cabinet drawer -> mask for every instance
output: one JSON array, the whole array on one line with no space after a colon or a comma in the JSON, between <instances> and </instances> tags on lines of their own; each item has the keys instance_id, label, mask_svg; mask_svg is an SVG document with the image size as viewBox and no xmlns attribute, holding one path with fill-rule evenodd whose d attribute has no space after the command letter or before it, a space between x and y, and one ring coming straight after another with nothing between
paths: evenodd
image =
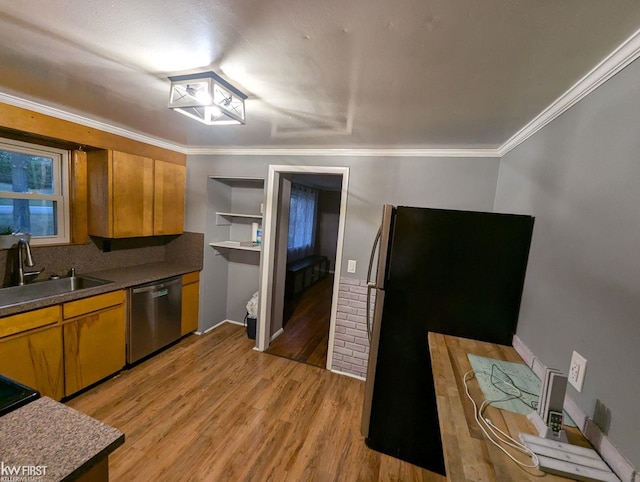
<instances>
[{"instance_id":1,"label":"cabinet drawer","mask_svg":"<svg viewBox=\"0 0 640 482\"><path fill-rule=\"evenodd\" d=\"M182 277L182 281L183 285L189 284L192 283L199 282L200 273L198 272L191 272L193 273L188 273L183 275Z\"/></svg>"},{"instance_id":2,"label":"cabinet drawer","mask_svg":"<svg viewBox=\"0 0 640 482\"><path fill-rule=\"evenodd\" d=\"M45 308L0 318L0 338L11 335L27 331L36 328L57 323L60 319L60 306L52 306Z\"/></svg>"},{"instance_id":3,"label":"cabinet drawer","mask_svg":"<svg viewBox=\"0 0 640 482\"><path fill-rule=\"evenodd\" d=\"M72 318L120 304L124 303L125 294L123 290L121 290L66 303L63 306L63 318L66 319Z\"/></svg>"}]
</instances>

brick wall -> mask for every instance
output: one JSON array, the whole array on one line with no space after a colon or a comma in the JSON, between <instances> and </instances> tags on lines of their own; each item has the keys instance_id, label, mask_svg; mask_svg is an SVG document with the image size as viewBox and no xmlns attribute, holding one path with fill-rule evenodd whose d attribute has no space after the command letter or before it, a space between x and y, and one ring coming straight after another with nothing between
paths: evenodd
<instances>
[{"instance_id":1,"label":"brick wall","mask_svg":"<svg viewBox=\"0 0 640 482\"><path fill-rule=\"evenodd\" d=\"M336 323L333 353L332 369L362 378L366 378L369 349L366 324L366 305L367 281L342 277L340 281L338 297ZM372 292L371 315L373 310L373 303L375 299L375 292Z\"/></svg>"}]
</instances>

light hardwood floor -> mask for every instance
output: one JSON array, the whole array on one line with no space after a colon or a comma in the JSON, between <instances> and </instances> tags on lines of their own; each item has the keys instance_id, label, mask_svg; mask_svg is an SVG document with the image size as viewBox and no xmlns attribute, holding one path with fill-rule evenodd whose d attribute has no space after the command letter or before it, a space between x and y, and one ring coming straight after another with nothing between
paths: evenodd
<instances>
[{"instance_id":1,"label":"light hardwood floor","mask_svg":"<svg viewBox=\"0 0 640 482\"><path fill-rule=\"evenodd\" d=\"M247 339L243 327L226 324L203 336L190 336L156 356L85 393L69 401L68 405L119 429L125 433L125 443L109 457L111 481L333 481L445 481L442 477L367 448L359 431L364 382L307 365L253 350L254 342Z\"/></svg>"}]
</instances>

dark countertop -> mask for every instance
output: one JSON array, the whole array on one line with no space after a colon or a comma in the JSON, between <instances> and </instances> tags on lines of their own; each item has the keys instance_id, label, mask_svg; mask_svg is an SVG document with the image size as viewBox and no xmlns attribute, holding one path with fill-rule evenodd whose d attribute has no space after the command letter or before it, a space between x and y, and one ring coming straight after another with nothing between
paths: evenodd
<instances>
[{"instance_id":1,"label":"dark countertop","mask_svg":"<svg viewBox=\"0 0 640 482\"><path fill-rule=\"evenodd\" d=\"M0 317L28 311L113 291L165 278L202 270L201 266L172 262L157 262L120 268L114 268L100 271L77 273L79 276L86 275L112 281L113 283L105 285L38 299L31 301L8 306L0 307Z\"/></svg>"},{"instance_id":2,"label":"dark countertop","mask_svg":"<svg viewBox=\"0 0 640 482\"><path fill-rule=\"evenodd\" d=\"M91 276L113 281L118 287L110 290L126 288L133 286L150 282L165 278L184 274L196 271L200 271L202 267L193 266L180 263L175 263L161 262L159 263L151 263L140 265L121 268L117 268L87 273L82 273Z\"/></svg>"},{"instance_id":3,"label":"dark countertop","mask_svg":"<svg viewBox=\"0 0 640 482\"><path fill-rule=\"evenodd\" d=\"M75 478L83 473L124 443L124 434L118 430L47 397L43 397L20 408L0 418L0 460L7 466L46 466L44 478L37 480L50 481L58 481L70 477Z\"/></svg>"}]
</instances>

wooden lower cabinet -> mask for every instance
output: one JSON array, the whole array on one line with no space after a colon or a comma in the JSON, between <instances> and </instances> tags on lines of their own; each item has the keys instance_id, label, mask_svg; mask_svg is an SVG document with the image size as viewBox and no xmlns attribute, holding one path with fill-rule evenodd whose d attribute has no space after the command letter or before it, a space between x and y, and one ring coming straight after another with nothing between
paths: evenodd
<instances>
[{"instance_id":1,"label":"wooden lower cabinet","mask_svg":"<svg viewBox=\"0 0 640 482\"><path fill-rule=\"evenodd\" d=\"M184 335L197 330L198 326L199 298L199 272L194 272L183 275L182 302L181 325L181 334Z\"/></svg>"},{"instance_id":2,"label":"wooden lower cabinet","mask_svg":"<svg viewBox=\"0 0 640 482\"><path fill-rule=\"evenodd\" d=\"M64 305L65 318L69 313L75 317L63 320L64 357L65 377L65 396L68 396L122 369L126 363L125 356L125 315L124 292L120 291L81 300Z\"/></svg>"},{"instance_id":3,"label":"wooden lower cabinet","mask_svg":"<svg viewBox=\"0 0 640 482\"><path fill-rule=\"evenodd\" d=\"M64 383L62 337L62 329L60 325L33 330L9 337L0 340L0 373L12 379L37 390L44 396L59 400L64 396Z\"/></svg>"}]
</instances>

